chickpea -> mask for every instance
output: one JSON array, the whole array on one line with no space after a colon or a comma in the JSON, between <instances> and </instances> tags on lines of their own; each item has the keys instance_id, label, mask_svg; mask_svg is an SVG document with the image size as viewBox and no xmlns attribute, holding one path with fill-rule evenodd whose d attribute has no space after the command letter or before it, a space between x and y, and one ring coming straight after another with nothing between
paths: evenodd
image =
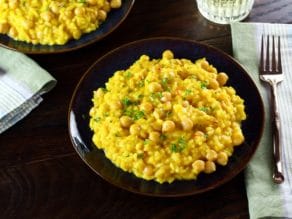
<instances>
[{"instance_id":1,"label":"chickpea","mask_svg":"<svg viewBox=\"0 0 292 219\"><path fill-rule=\"evenodd\" d=\"M25 20L23 23L23 27L25 27L25 29L29 29L33 28L34 24L35 23L29 20Z\"/></svg>"},{"instance_id":2,"label":"chickpea","mask_svg":"<svg viewBox=\"0 0 292 219\"><path fill-rule=\"evenodd\" d=\"M209 69L210 65L209 65L208 61L204 60L201 62L201 66L204 70L209 71Z\"/></svg>"},{"instance_id":3,"label":"chickpea","mask_svg":"<svg viewBox=\"0 0 292 219\"><path fill-rule=\"evenodd\" d=\"M162 94L161 101L164 102L171 101L171 99L172 97L170 92L163 92Z\"/></svg>"},{"instance_id":4,"label":"chickpea","mask_svg":"<svg viewBox=\"0 0 292 219\"><path fill-rule=\"evenodd\" d=\"M159 142L160 138L160 133L156 131L153 131L149 133L149 139L154 142L156 143Z\"/></svg>"},{"instance_id":5,"label":"chickpea","mask_svg":"<svg viewBox=\"0 0 292 219\"><path fill-rule=\"evenodd\" d=\"M205 134L201 131L197 131L194 133L194 137L203 137L204 135Z\"/></svg>"},{"instance_id":6,"label":"chickpea","mask_svg":"<svg viewBox=\"0 0 292 219\"><path fill-rule=\"evenodd\" d=\"M8 35L14 38L17 37L18 33L17 29L15 27L11 27L8 34L10 34Z\"/></svg>"},{"instance_id":7,"label":"chickpea","mask_svg":"<svg viewBox=\"0 0 292 219\"><path fill-rule=\"evenodd\" d=\"M152 176L154 171L153 172L153 167L149 165L148 165L144 168L143 173L146 177L151 177Z\"/></svg>"},{"instance_id":8,"label":"chickpea","mask_svg":"<svg viewBox=\"0 0 292 219\"><path fill-rule=\"evenodd\" d=\"M76 7L74 11L74 14L77 16L83 16L84 15L86 11L84 7Z\"/></svg>"},{"instance_id":9,"label":"chickpea","mask_svg":"<svg viewBox=\"0 0 292 219\"><path fill-rule=\"evenodd\" d=\"M133 121L130 117L126 116L122 116L120 119L120 123L122 127L126 128L130 127L133 122Z\"/></svg>"},{"instance_id":10,"label":"chickpea","mask_svg":"<svg viewBox=\"0 0 292 219\"><path fill-rule=\"evenodd\" d=\"M0 33L1 33L5 34L9 32L10 26L7 22L2 22L4 23L0 23Z\"/></svg>"},{"instance_id":11,"label":"chickpea","mask_svg":"<svg viewBox=\"0 0 292 219\"><path fill-rule=\"evenodd\" d=\"M216 71L216 69L209 64L207 60L203 60L202 62L201 60L201 67L205 70L209 72L215 73Z\"/></svg>"},{"instance_id":12,"label":"chickpea","mask_svg":"<svg viewBox=\"0 0 292 219\"><path fill-rule=\"evenodd\" d=\"M130 133L133 135L139 135L139 133L141 129L141 127L137 124L132 124L130 127Z\"/></svg>"},{"instance_id":13,"label":"chickpea","mask_svg":"<svg viewBox=\"0 0 292 219\"><path fill-rule=\"evenodd\" d=\"M155 122L151 124L152 128L157 131L161 131L162 130L162 126L163 122L162 120L156 120Z\"/></svg>"},{"instance_id":14,"label":"chickpea","mask_svg":"<svg viewBox=\"0 0 292 219\"><path fill-rule=\"evenodd\" d=\"M226 165L228 161L228 157L227 153L222 151L223 152L219 152L218 155L217 159L217 163L223 166L225 166Z\"/></svg>"},{"instance_id":15,"label":"chickpea","mask_svg":"<svg viewBox=\"0 0 292 219\"><path fill-rule=\"evenodd\" d=\"M157 108L156 108L153 113L153 115L156 119L160 119L165 117L165 113L163 109Z\"/></svg>"},{"instance_id":16,"label":"chickpea","mask_svg":"<svg viewBox=\"0 0 292 219\"><path fill-rule=\"evenodd\" d=\"M188 131L192 129L193 127L193 121L189 118L186 117L182 119L181 124L183 128L183 130Z\"/></svg>"},{"instance_id":17,"label":"chickpea","mask_svg":"<svg viewBox=\"0 0 292 219\"><path fill-rule=\"evenodd\" d=\"M64 13L67 19L72 19L74 15L73 11L71 10L66 10Z\"/></svg>"},{"instance_id":18,"label":"chickpea","mask_svg":"<svg viewBox=\"0 0 292 219\"><path fill-rule=\"evenodd\" d=\"M109 12L111 9L110 3L107 1L105 1L103 7L102 8L105 12Z\"/></svg>"},{"instance_id":19,"label":"chickpea","mask_svg":"<svg viewBox=\"0 0 292 219\"><path fill-rule=\"evenodd\" d=\"M96 112L95 108L91 108L89 114L92 118Z\"/></svg>"},{"instance_id":20,"label":"chickpea","mask_svg":"<svg viewBox=\"0 0 292 219\"><path fill-rule=\"evenodd\" d=\"M54 4L53 3L50 7L51 11L56 14L58 14L60 10L60 7L58 5Z\"/></svg>"},{"instance_id":21,"label":"chickpea","mask_svg":"<svg viewBox=\"0 0 292 219\"><path fill-rule=\"evenodd\" d=\"M216 166L214 162L212 161L206 161L205 164L205 168L204 172L207 173L211 173L215 171L216 170Z\"/></svg>"},{"instance_id":22,"label":"chickpea","mask_svg":"<svg viewBox=\"0 0 292 219\"><path fill-rule=\"evenodd\" d=\"M233 133L232 138L233 143L235 146L239 145L244 141L244 137L241 131L237 131Z\"/></svg>"},{"instance_id":23,"label":"chickpea","mask_svg":"<svg viewBox=\"0 0 292 219\"><path fill-rule=\"evenodd\" d=\"M150 57L146 55L143 55L138 59L144 62L145 61L149 61L150 59Z\"/></svg>"},{"instance_id":24,"label":"chickpea","mask_svg":"<svg viewBox=\"0 0 292 219\"><path fill-rule=\"evenodd\" d=\"M167 101L163 106L164 109L168 111L170 111L172 108L172 103L169 101Z\"/></svg>"},{"instance_id":25,"label":"chickpea","mask_svg":"<svg viewBox=\"0 0 292 219\"><path fill-rule=\"evenodd\" d=\"M104 10L99 10L98 13L98 19L101 19L99 20L104 21L107 17L107 12Z\"/></svg>"},{"instance_id":26,"label":"chickpea","mask_svg":"<svg viewBox=\"0 0 292 219\"><path fill-rule=\"evenodd\" d=\"M197 161L193 162L192 166L196 173L199 173L205 169L205 162L202 160L195 160Z\"/></svg>"},{"instance_id":27,"label":"chickpea","mask_svg":"<svg viewBox=\"0 0 292 219\"><path fill-rule=\"evenodd\" d=\"M120 8L122 3L121 4L121 0L111 0L110 4L111 8Z\"/></svg>"},{"instance_id":28,"label":"chickpea","mask_svg":"<svg viewBox=\"0 0 292 219\"><path fill-rule=\"evenodd\" d=\"M213 79L212 78L209 82L209 83L208 87L212 89L218 89L219 88L219 84L217 80Z\"/></svg>"},{"instance_id":29,"label":"chickpea","mask_svg":"<svg viewBox=\"0 0 292 219\"><path fill-rule=\"evenodd\" d=\"M48 11L44 12L41 16L43 19L44 20L47 22L49 22L54 18L54 14L50 11Z\"/></svg>"},{"instance_id":30,"label":"chickpea","mask_svg":"<svg viewBox=\"0 0 292 219\"><path fill-rule=\"evenodd\" d=\"M187 107L191 104L188 102L190 101L186 100L182 102L182 106L186 108Z\"/></svg>"},{"instance_id":31,"label":"chickpea","mask_svg":"<svg viewBox=\"0 0 292 219\"><path fill-rule=\"evenodd\" d=\"M149 102L145 102L141 104L141 110L142 110L147 113L150 113L153 109L153 105Z\"/></svg>"},{"instance_id":32,"label":"chickpea","mask_svg":"<svg viewBox=\"0 0 292 219\"><path fill-rule=\"evenodd\" d=\"M12 9L16 9L19 3L19 1L17 0L9 0L9 7Z\"/></svg>"},{"instance_id":33,"label":"chickpea","mask_svg":"<svg viewBox=\"0 0 292 219\"><path fill-rule=\"evenodd\" d=\"M87 3L91 5L96 5L97 4L97 0L86 0Z\"/></svg>"},{"instance_id":34,"label":"chickpea","mask_svg":"<svg viewBox=\"0 0 292 219\"><path fill-rule=\"evenodd\" d=\"M221 86L225 85L228 79L228 75L226 73L222 72L220 73L218 73L217 78L217 80L220 86Z\"/></svg>"},{"instance_id":35,"label":"chickpea","mask_svg":"<svg viewBox=\"0 0 292 219\"><path fill-rule=\"evenodd\" d=\"M162 91L162 89L161 84L160 84L157 82L153 82L149 84L148 88L151 93Z\"/></svg>"},{"instance_id":36,"label":"chickpea","mask_svg":"<svg viewBox=\"0 0 292 219\"><path fill-rule=\"evenodd\" d=\"M143 130L141 130L139 134L140 137L144 139L145 139L149 136L148 135L147 131Z\"/></svg>"},{"instance_id":37,"label":"chickpea","mask_svg":"<svg viewBox=\"0 0 292 219\"><path fill-rule=\"evenodd\" d=\"M43 33L43 32L39 30L36 32L36 36L38 39L42 39L44 34Z\"/></svg>"},{"instance_id":38,"label":"chickpea","mask_svg":"<svg viewBox=\"0 0 292 219\"><path fill-rule=\"evenodd\" d=\"M122 101L116 100L118 101L115 101L110 105L114 108L112 109L118 110L122 108L123 106L121 102Z\"/></svg>"},{"instance_id":39,"label":"chickpea","mask_svg":"<svg viewBox=\"0 0 292 219\"><path fill-rule=\"evenodd\" d=\"M173 55L172 51L168 50L165 50L162 55L162 58L169 59L173 59L174 57L174 53Z\"/></svg>"},{"instance_id":40,"label":"chickpea","mask_svg":"<svg viewBox=\"0 0 292 219\"><path fill-rule=\"evenodd\" d=\"M208 150L207 154L206 155L207 160L213 161L217 159L217 152L213 150Z\"/></svg>"},{"instance_id":41,"label":"chickpea","mask_svg":"<svg viewBox=\"0 0 292 219\"><path fill-rule=\"evenodd\" d=\"M103 97L104 93L103 89L102 88L98 88L97 91L94 92L94 98L99 98Z\"/></svg>"},{"instance_id":42,"label":"chickpea","mask_svg":"<svg viewBox=\"0 0 292 219\"><path fill-rule=\"evenodd\" d=\"M167 120L163 122L162 127L162 132L170 132L174 131L175 127L175 123L174 122L170 120Z\"/></svg>"}]
</instances>

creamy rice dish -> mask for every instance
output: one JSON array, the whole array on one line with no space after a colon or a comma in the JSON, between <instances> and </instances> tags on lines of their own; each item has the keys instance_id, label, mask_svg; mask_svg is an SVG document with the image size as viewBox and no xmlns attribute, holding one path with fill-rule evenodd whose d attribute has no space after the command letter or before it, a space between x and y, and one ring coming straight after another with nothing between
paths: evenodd
<instances>
[{"instance_id":1,"label":"creamy rice dish","mask_svg":"<svg viewBox=\"0 0 292 219\"><path fill-rule=\"evenodd\" d=\"M34 44L54 45L56 44L61 45L66 43L71 39L79 39L84 34L96 30L106 19L108 13L113 9L121 8L122 0L37 0L0 0L0 33L5 34L16 40L23 41Z\"/></svg>"},{"instance_id":2,"label":"creamy rice dish","mask_svg":"<svg viewBox=\"0 0 292 219\"><path fill-rule=\"evenodd\" d=\"M125 171L132 173L136 176L148 180L154 180L160 183L196 179L200 173L211 173L215 171L217 165L225 166L233 152L235 147L243 143L244 137L241 127L241 122L246 119L244 100L237 95L234 88L226 85L228 78L226 73L220 72L204 58L193 61L186 59L175 58L171 50L165 50L160 59L152 59L144 54L127 69L116 71L103 88L98 88L93 94L93 105L90 111L90 127L93 132L92 139L97 148L102 149L107 157L118 167Z\"/></svg>"}]
</instances>

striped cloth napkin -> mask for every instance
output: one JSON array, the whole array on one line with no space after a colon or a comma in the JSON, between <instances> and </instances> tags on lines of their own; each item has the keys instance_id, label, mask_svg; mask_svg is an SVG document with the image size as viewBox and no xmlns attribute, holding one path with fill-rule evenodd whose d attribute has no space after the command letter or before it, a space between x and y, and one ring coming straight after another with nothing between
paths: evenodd
<instances>
[{"instance_id":1,"label":"striped cloth napkin","mask_svg":"<svg viewBox=\"0 0 292 219\"><path fill-rule=\"evenodd\" d=\"M39 105L42 100L41 95L51 90L56 85L56 81L48 72L43 69L36 63L28 57L20 53L0 47L0 134L16 123L28 114L32 110Z\"/></svg>"},{"instance_id":2,"label":"striped cloth napkin","mask_svg":"<svg viewBox=\"0 0 292 219\"><path fill-rule=\"evenodd\" d=\"M235 23L231 25L233 49L234 56L247 70L257 85L264 101L266 121L263 136L258 149L255 155L249 164L245 172L246 185L249 208L250 218L292 218L292 141L291 137L292 121L292 115L291 111L292 103L292 24L245 23ZM270 95L270 91L268 86L259 80L258 71L260 48L260 43L262 34L270 34L281 37L282 61L283 66L284 80L278 87L279 108L281 120L283 140L281 158L283 163L285 182L279 185L273 183L272 178L272 147L270 109L270 103L269 99Z\"/></svg>"}]
</instances>

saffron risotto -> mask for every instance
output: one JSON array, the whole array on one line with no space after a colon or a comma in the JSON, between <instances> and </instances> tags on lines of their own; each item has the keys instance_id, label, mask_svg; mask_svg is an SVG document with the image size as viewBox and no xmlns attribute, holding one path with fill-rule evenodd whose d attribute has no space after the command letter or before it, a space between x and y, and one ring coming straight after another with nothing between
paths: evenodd
<instances>
[{"instance_id":1,"label":"saffron risotto","mask_svg":"<svg viewBox=\"0 0 292 219\"><path fill-rule=\"evenodd\" d=\"M165 50L160 59L150 59L148 55L143 55L126 70L119 70L109 79L104 88L98 88L93 95L93 105L90 111L90 127L94 133L92 139L97 148L104 150L106 157L112 161L115 165L123 170L134 174L138 177L148 180L154 180L160 183L194 179L202 172L209 173L216 171L216 165L226 165L235 147L239 145L245 140L241 128L241 122L247 118L244 109L244 100L240 98L232 87L226 85L228 78L227 74L218 71L204 58L194 61L174 58L174 54L169 50Z\"/></svg>"},{"instance_id":2,"label":"saffron risotto","mask_svg":"<svg viewBox=\"0 0 292 219\"><path fill-rule=\"evenodd\" d=\"M40 0L0 0L0 33L9 35L12 39L23 41L34 44L54 45L56 44L61 45L66 43L71 39L79 39L82 34L91 32L99 27L101 23L105 21L109 12L113 9L120 8L122 3L121 0Z\"/></svg>"}]
</instances>

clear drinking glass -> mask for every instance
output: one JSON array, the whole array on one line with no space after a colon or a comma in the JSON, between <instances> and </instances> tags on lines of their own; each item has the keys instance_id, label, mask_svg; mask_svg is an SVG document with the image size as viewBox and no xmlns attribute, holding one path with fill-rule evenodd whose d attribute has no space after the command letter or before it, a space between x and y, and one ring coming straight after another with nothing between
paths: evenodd
<instances>
[{"instance_id":1,"label":"clear drinking glass","mask_svg":"<svg viewBox=\"0 0 292 219\"><path fill-rule=\"evenodd\" d=\"M223 24L229 24L229 23L242 20L247 17L251 10L254 3L254 0L197 0L197 5L200 12L204 17L213 22Z\"/></svg>"}]
</instances>

